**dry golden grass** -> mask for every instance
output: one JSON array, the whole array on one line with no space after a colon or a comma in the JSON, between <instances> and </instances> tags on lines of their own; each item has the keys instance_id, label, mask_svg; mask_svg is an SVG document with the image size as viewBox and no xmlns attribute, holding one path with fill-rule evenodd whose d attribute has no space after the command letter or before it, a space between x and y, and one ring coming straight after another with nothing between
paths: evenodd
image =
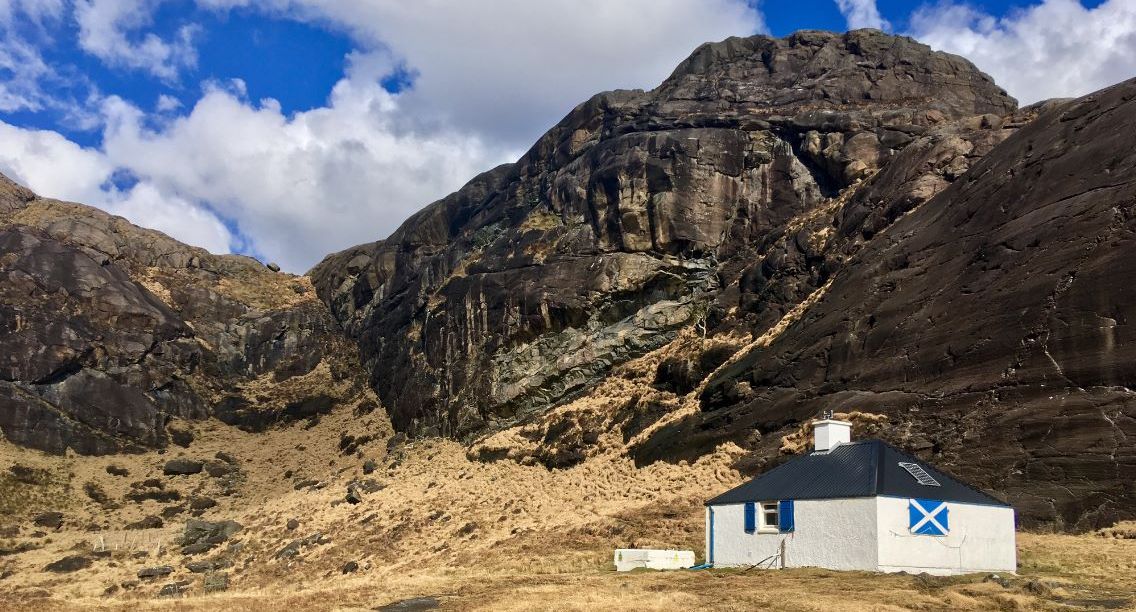
<instances>
[{"instance_id":1,"label":"dry golden grass","mask_svg":"<svg viewBox=\"0 0 1136 612\"><path fill-rule=\"evenodd\" d=\"M380 412L358 418L343 410L308 428L299 424L261 434L247 434L217 423L200 424L191 448L113 458L53 457L3 444L0 454L7 462L66 472L73 493L64 497L65 528L33 538L29 510L0 521L21 526L19 539L35 543L37 549L0 557L0 572L14 572L0 582L0 609L356 610L419 596L436 596L445 610L592 610L619 607L634 610L708 609L853 610L988 610L1068 609L1060 601L1130 606L1136 597L1136 541L1085 535L1020 534L1021 574L1004 584L983 581L983 576L936 578L817 570L751 571L733 570L614 573L611 562L612 549L625 546L702 548L702 500L741 481L730 466L739 451L730 445L690 465L655 464L640 469L618 452L606 452L570 469L553 470L506 461L483 463L468 459L466 449L452 441L421 441L397 448L387 457L385 439L390 429ZM121 525L160 508L152 501L107 511L81 497L81 482L96 481L115 499L127 491L129 481L161 477L168 487L215 496L219 503L204 519L234 518L245 525L228 593L204 595L200 575L188 573L174 544L184 516L159 529L126 532ZM209 458L219 450L236 456L243 472L236 496L219 496L219 483L205 475L162 478L159 467L172 456ZM338 437L345 431L380 435L362 454L380 460L380 469L370 476L387 486L355 506L341 502L348 481L361 478L361 457L340 455ZM73 574L44 574L41 567L66 555L106 546L113 555ZM320 532L329 540L286 562L272 558L288 541ZM154 598L162 584L190 579L191 594L176 600ZM137 583L138 568L163 564L177 568L167 580ZM321 489L296 491L292 481L311 478L327 484ZM110 477L103 468L111 463L131 469L130 478ZM359 572L343 576L339 568L348 561L359 562ZM302 523L294 532L284 526L293 517Z\"/></svg>"},{"instance_id":2,"label":"dry golden grass","mask_svg":"<svg viewBox=\"0 0 1136 612\"><path fill-rule=\"evenodd\" d=\"M1021 576L991 582L978 575L948 579L806 569L777 571L613 572L612 549L623 547L703 548L703 500L742 482L734 466L745 451L730 443L695 461L634 466L620 419L636 402L662 406L672 414L689 408L692 395L681 397L652 387L653 373L664 358L725 346L740 350L768 340L801 314L796 310L764 337L704 337L688 329L666 347L619 367L586 396L532 422L486 438L471 450L453 441L427 440L387 448L393 430L382 409L359 415L357 398L376 400L369 390L356 396L355 381L333 377L328 365L281 383L262 377L235 390L269 408L319 389L341 398L341 408L313 423L297 423L252 435L214 421L178 424L196 436L189 448L114 457L56 457L0 443L0 526L0 610L362 610L413 597L432 596L450 610L694 610L990 610L1071 609L1064 605L1130 607L1136 599L1136 540L1113 537L1023 534L1019 537ZM245 528L232 538L244 547L233 555L228 592L205 595L202 575L189 572L185 562L217 558L220 552L184 558L176 545L187 514L167 520L162 529L126 530L125 525L175 504L124 500L133 482L155 478L186 498L207 496L218 502L201 518L238 520ZM565 421L599 434L582 464L552 471L529 460L549 426ZM174 456L211 460L221 451L235 458L241 470L235 477L162 476L162 465ZM63 575L42 571L49 562L94 550L110 550L89 568ZM288 542L319 533L325 539L288 560L274 557ZM59 531L39 529L30 522L37 511L63 511L65 524ZM344 502L348 482L363 480L381 486L355 505ZM156 599L159 589L175 581L189 581L189 594L179 599ZM476 448L507 449L517 461L478 462ZM139 568L172 565L172 575L150 583L136 578ZM43 475L41 484L13 480L9 467L18 464ZM104 492L118 508L106 508L83 492L88 482ZM344 436L370 436L357 452L343 454L340 443ZM876 415L858 414L852 419L867 428L880 421ZM801 444L807 424L784 440L788 447ZM128 478L106 473L110 464L131 470ZM358 563L358 572L343 574L340 570L349 560ZM362 474L367 458L378 463L374 474ZM301 480L320 484L296 489Z\"/></svg>"}]
</instances>

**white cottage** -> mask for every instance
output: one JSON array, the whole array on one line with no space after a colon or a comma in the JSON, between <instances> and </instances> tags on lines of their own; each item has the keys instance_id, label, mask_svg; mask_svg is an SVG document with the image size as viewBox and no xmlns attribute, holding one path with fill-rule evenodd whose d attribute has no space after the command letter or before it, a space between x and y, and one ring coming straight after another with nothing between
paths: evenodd
<instances>
[{"instance_id":1,"label":"white cottage","mask_svg":"<svg viewBox=\"0 0 1136 612\"><path fill-rule=\"evenodd\" d=\"M1015 514L1011 506L877 439L850 442L851 423L828 419L815 423L814 451L784 464L706 502L706 562L714 566L819 567L841 570L926 573L944 575L991 571L1016 572Z\"/></svg>"}]
</instances>

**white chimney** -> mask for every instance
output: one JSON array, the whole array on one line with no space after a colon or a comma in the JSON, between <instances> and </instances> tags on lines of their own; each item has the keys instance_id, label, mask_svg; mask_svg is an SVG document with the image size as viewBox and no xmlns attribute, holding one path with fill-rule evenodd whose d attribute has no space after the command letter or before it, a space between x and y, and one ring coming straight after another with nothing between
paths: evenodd
<instances>
[{"instance_id":1,"label":"white chimney","mask_svg":"<svg viewBox=\"0 0 1136 612\"><path fill-rule=\"evenodd\" d=\"M851 438L851 422L832 419L828 414L829 418L814 422L814 451L829 451L841 444L850 442Z\"/></svg>"}]
</instances>

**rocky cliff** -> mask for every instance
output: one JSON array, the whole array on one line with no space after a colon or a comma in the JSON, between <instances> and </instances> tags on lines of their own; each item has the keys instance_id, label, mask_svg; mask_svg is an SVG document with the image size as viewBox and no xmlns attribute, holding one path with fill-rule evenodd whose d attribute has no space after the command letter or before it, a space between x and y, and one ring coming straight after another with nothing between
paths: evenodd
<instances>
[{"instance_id":1,"label":"rocky cliff","mask_svg":"<svg viewBox=\"0 0 1136 612\"><path fill-rule=\"evenodd\" d=\"M1012 500L1025 523L1050 522L1081 529L1136 515L1136 405L1131 401L1130 263L1136 163L1123 127L1136 121L1136 81L1075 101L1053 101L1024 109L965 59L933 51L912 40L866 30L842 34L802 32L781 40L760 36L702 45L655 90L603 92L574 109L517 162L493 169L419 212L387 239L331 254L305 277L276 274L249 258L211 255L83 206L43 199L5 180L0 190L0 430L13 442L58 453L67 448L92 454L160 447L184 437L179 421L214 417L252 432L345 406L363 413L382 405L402 433L459 437L479 460L511 459L560 469L613 450L644 464L694 459L733 443L742 455L735 467L752 474L798 448L803 426L822 409L858 412L865 428Z\"/></svg>"},{"instance_id":2,"label":"rocky cliff","mask_svg":"<svg viewBox=\"0 0 1136 612\"><path fill-rule=\"evenodd\" d=\"M889 227L848 260L814 308L768 345L747 352L712 376L700 396L701 412L659 432L640 451L662 459L673 446L710 448L712 440L738 439L752 429L772 429L807 418L825 407L843 406L900 416L922 443L963 466L973 477L1007 495L1027 520L1045 518L1080 526L1112 522L1136 509L1136 395L1131 388L1136 377L1133 319L1136 315L1135 268L1129 259L1136 250L1136 152L1126 131L1116 127L1136 122L1136 79L1066 104L1055 104L985 156L945 190ZM883 172L861 193L890 192Z\"/></svg>"},{"instance_id":3,"label":"rocky cliff","mask_svg":"<svg viewBox=\"0 0 1136 612\"><path fill-rule=\"evenodd\" d=\"M679 328L740 308L737 317L755 329L769 325L829 277L836 263L827 259L828 224L809 220L844 189L871 175L909 145L935 134L961 134L939 154L958 173L965 169L967 154L1000 138L1001 117L1015 110L1015 101L962 58L934 52L909 39L860 30L846 35L806 31L782 40L756 36L702 46L655 90L605 92L582 104L545 135L517 162L485 173L454 194L422 210L387 239L331 255L310 272L317 290L359 345L373 382L398 429L463 437L508 424L584 390L615 365L667 343ZM890 203L848 224L879 229L912 202ZM929 178L912 189L917 200L940 186ZM968 132L959 119L990 115Z\"/></svg>"},{"instance_id":4,"label":"rocky cliff","mask_svg":"<svg viewBox=\"0 0 1136 612\"><path fill-rule=\"evenodd\" d=\"M877 432L1011 498L1027 523L1051 521L1078 528L1110 522L1133 513L1134 413L1127 384L1125 249L1129 228L1131 153L1117 127L1128 122L1131 83L1074 103L1057 101L1023 109L967 61L871 30L842 35L806 31L780 40L758 36L702 46L655 90L602 93L576 108L515 164L494 169L414 217L388 239L331 255L310 273L317 290L359 346L373 384L400 430L467 438L527 421L505 444L478 443L479 456L525 458L556 466L579 462L604 444L600 431L616 428L639 463L694 458L728 440L752 454L741 468L755 470L782 452L777 441L824 408L863 410L891 423ZM671 343L681 329L695 329L710 341L683 340L658 354L652 389L628 394L607 417L544 411L590 392L611 369ZM615 376L631 380L638 375L618 367Z\"/></svg>"},{"instance_id":5,"label":"rocky cliff","mask_svg":"<svg viewBox=\"0 0 1136 612\"><path fill-rule=\"evenodd\" d=\"M101 454L165 446L172 436L179 441L177 422L212 416L253 431L283 420L311 417L329 410L338 402L353 405L369 392L359 376L356 354L304 278L273 273L254 260L233 256L216 256L86 206L41 198L0 176L0 431L13 442L58 454L69 448L84 454Z\"/></svg>"}]
</instances>

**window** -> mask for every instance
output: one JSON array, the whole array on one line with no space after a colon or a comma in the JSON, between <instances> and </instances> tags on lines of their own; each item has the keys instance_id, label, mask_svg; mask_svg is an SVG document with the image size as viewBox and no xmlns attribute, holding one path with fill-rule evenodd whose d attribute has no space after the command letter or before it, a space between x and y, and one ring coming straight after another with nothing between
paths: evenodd
<instances>
[{"instance_id":1,"label":"window","mask_svg":"<svg viewBox=\"0 0 1136 612\"><path fill-rule=\"evenodd\" d=\"M770 531L779 531L779 506L778 502L763 502L761 505L761 531L769 532Z\"/></svg>"},{"instance_id":2,"label":"window","mask_svg":"<svg viewBox=\"0 0 1136 612\"><path fill-rule=\"evenodd\" d=\"M787 533L795 531L794 518L794 505L792 500L779 500L781 501L757 502L744 502L744 533Z\"/></svg>"}]
</instances>

